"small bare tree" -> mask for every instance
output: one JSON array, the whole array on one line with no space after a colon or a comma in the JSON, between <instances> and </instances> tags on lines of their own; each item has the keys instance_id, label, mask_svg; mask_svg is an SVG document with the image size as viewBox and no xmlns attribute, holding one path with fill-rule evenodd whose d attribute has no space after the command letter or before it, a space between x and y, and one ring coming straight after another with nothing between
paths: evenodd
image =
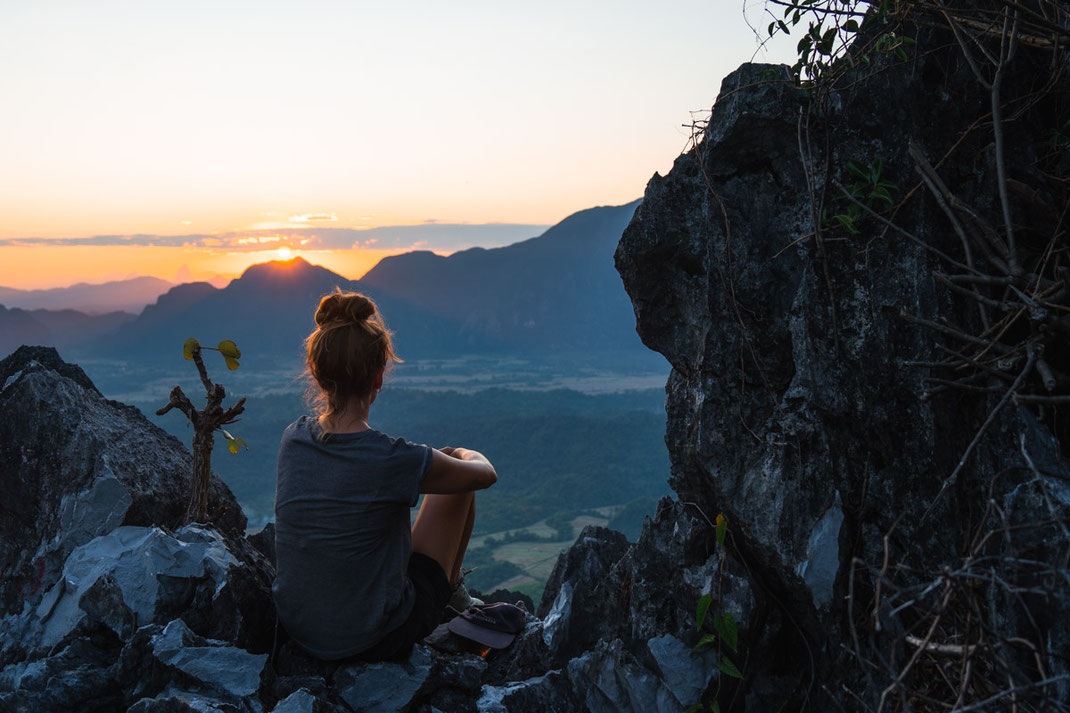
<instances>
[{"instance_id":1,"label":"small bare tree","mask_svg":"<svg viewBox=\"0 0 1070 713\"><path fill-rule=\"evenodd\" d=\"M192 448L193 465L191 498L186 514L186 522L207 522L208 499L211 471L211 456L214 443L214 432L219 429L226 438L229 452L236 454L241 447L247 447L243 439L235 437L221 427L235 422L244 409L245 397L241 398L232 406L224 410L222 404L225 394L224 386L210 381L201 354L202 349L218 350L223 356L229 370L238 369L241 354L234 342L229 340L221 341L217 347L202 347L196 339L188 338L183 345L183 355L185 359L194 361L206 391L206 403L203 409L197 410L177 384L170 393L169 402L155 413L162 416L175 407L183 412L194 428Z\"/></svg>"}]
</instances>

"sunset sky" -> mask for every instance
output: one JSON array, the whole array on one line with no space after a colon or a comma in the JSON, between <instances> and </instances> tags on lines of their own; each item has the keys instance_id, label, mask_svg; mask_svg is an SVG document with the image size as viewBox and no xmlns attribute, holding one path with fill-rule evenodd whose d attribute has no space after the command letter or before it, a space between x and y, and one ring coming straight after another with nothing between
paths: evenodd
<instances>
[{"instance_id":1,"label":"sunset sky","mask_svg":"<svg viewBox=\"0 0 1070 713\"><path fill-rule=\"evenodd\" d=\"M741 2L560 2L550 0L522 5L503 2L204 2L193 0L0 3L0 158L0 285L30 289L143 275L185 280L238 272L250 263L297 254L356 278L384 255L419 247L445 253L473 245L496 246L533 236L574 211L598 205L621 204L639 197L653 172L666 172L687 143L692 113L708 111L723 76L759 51ZM758 61L786 61L791 41L756 55ZM762 2L752 0L746 13L754 26L766 26Z\"/></svg>"}]
</instances>

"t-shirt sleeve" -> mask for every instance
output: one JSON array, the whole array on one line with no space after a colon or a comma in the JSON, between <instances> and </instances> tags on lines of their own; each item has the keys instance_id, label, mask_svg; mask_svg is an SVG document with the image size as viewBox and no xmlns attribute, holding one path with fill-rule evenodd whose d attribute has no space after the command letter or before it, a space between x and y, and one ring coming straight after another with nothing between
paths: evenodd
<instances>
[{"instance_id":1,"label":"t-shirt sleeve","mask_svg":"<svg viewBox=\"0 0 1070 713\"><path fill-rule=\"evenodd\" d=\"M421 485L431 465L433 455L433 447L423 444L415 444L400 437L394 440L393 459L397 466L396 477L392 479L397 488L394 494L398 501L407 503L409 507L415 507L419 499Z\"/></svg>"}]
</instances>

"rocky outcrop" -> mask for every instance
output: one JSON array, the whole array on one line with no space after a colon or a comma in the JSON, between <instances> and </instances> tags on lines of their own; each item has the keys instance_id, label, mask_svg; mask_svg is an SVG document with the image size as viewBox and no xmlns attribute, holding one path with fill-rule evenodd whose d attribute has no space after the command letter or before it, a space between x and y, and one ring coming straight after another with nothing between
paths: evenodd
<instances>
[{"instance_id":1,"label":"rocky outcrop","mask_svg":"<svg viewBox=\"0 0 1070 713\"><path fill-rule=\"evenodd\" d=\"M945 157L939 168L976 209L978 224L997 224L993 149L972 134L988 102L946 37L900 71L876 57L873 72L814 96L769 77L781 69L747 65L728 77L701 139L665 177L655 176L616 252L616 263L633 301L640 337L673 365L667 388L667 442L678 501L663 500L633 545L611 530L589 527L558 561L537 611L509 649L479 657L441 627L400 662L337 665L315 661L275 632L268 586L273 575L271 530L246 538L233 499L221 488L214 499L217 528L177 525L188 487L188 454L130 410L100 397L82 373L44 350L22 350L0 364L0 472L14 498L0 512L0 710L234 711L455 711L467 713L680 711L697 704L726 711L911 709L942 695L972 710L1039 710L1070 697L1070 575L1070 469L1065 452L1066 422L1057 404L1005 398L1008 373L1023 367L1015 353L976 368L1003 387L929 391L932 364L949 334L980 333L977 303L945 289L932 275L961 247L941 208L912 191L917 151ZM832 183L850 162L871 165L880 157L893 190L920 196L895 212L895 229L871 219L857 235L836 231L814 201L839 210ZM1005 78L1006 98L1022 108L1005 137L1009 171L1024 177L1036 168L1029 112L1059 109L1023 91L1034 65L1026 61ZM1063 183L1070 164L1070 141L1053 142L1054 169ZM1053 357L1056 386L1067 386L1061 363Z\"/></svg>"},{"instance_id":2,"label":"rocky outcrop","mask_svg":"<svg viewBox=\"0 0 1070 713\"><path fill-rule=\"evenodd\" d=\"M0 488L5 494L0 510L0 615L19 611L54 585L68 555L76 548L120 525L155 525L176 528L182 524L190 493L191 461L188 450L133 408L104 398L80 368L62 361L54 348L21 347L0 362ZM214 476L211 488L211 520L225 533L242 533L246 520L230 490Z\"/></svg>"},{"instance_id":3,"label":"rocky outcrop","mask_svg":"<svg viewBox=\"0 0 1070 713\"><path fill-rule=\"evenodd\" d=\"M38 435L5 422L12 435L0 453L34 453L17 467L41 523L21 541L37 548L38 560L22 551L2 564L0 582L19 597L0 616L0 713L31 711L232 712L332 712L455 711L468 713L678 711L698 701L717 672L709 651L690 654L700 635L694 624L695 602L724 583L720 556L712 549L699 516L665 498L633 546L618 532L590 526L558 561L540 607L541 618L529 613L526 627L508 649L482 657L442 625L404 661L367 664L319 662L305 654L276 627L270 587L274 575L273 526L245 536L241 520L227 518L230 493L217 483L219 525L178 525L187 492L173 482L185 449L122 405L102 399L80 368L63 363L52 350L22 349L6 361L0 406L23 423L39 424L51 415L68 438L61 450L65 472L53 461L40 462ZM157 469L121 450L128 442L117 437L126 429L138 429L138 447L156 459ZM25 561L48 561L34 588L17 588ZM0 528L17 535L22 513L0 510ZM492 597L516 603L524 598L502 590ZM74 468L87 463L108 463L107 471Z\"/></svg>"},{"instance_id":4,"label":"rocky outcrop","mask_svg":"<svg viewBox=\"0 0 1070 713\"><path fill-rule=\"evenodd\" d=\"M856 236L827 225L815 239L815 224L837 210L835 178L846 183L849 161L863 167L881 158L898 202L918 179L908 149L912 140L933 158L975 209L999 225L993 153L968 127L988 110L988 97L944 38L928 34L906 72L882 63L835 89L811 96L787 82L766 82L782 68L747 64L726 78L701 140L664 176L655 175L618 248L615 261L632 298L641 338L673 364L666 391L673 490L710 518L727 514L730 573L743 596L724 594L725 607L736 607L745 659L742 688L718 699L751 710L872 706L906 680L919 647L932 668L934 652L963 652L964 642L1016 634L1037 648L1033 664L1006 648L997 654L1019 684L1067 674L1069 641L1061 624L1070 611L1064 553L1070 542L1062 525L1070 514L1070 477L1065 450L1050 430L1066 423L1033 406L1009 404L999 412L955 480L948 478L1004 392L1010 377L989 397L950 390L926 398L928 370L904 363L940 360L956 340L900 315L980 330L976 304L949 291L933 277L962 246L938 205L922 196L900 207L894 217L901 233L872 218ZM1037 146L1022 128L1025 119L1008 130L1010 175L1036 175ZM1024 96L1034 67L1023 58L1004 96ZM967 571L981 559L998 564L1002 584ZM966 623L980 585L993 610ZM1028 550L1044 563L1031 571L1017 559ZM963 700L980 700L986 693L967 681ZM1035 585L1039 596L1027 601L1013 592ZM952 150L967 135L974 150ZM654 630L675 631L669 620Z\"/></svg>"}]
</instances>

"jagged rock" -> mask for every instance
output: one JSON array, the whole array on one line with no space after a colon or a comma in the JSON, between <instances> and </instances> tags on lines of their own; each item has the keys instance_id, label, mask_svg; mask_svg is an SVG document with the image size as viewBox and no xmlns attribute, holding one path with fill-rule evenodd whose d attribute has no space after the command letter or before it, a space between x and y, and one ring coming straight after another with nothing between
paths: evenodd
<instances>
[{"instance_id":1,"label":"jagged rock","mask_svg":"<svg viewBox=\"0 0 1070 713\"><path fill-rule=\"evenodd\" d=\"M126 641L131 638L137 625L137 613L126 604L122 589L111 574L103 574L77 598L77 606L91 620L101 623L117 635L120 640Z\"/></svg>"},{"instance_id":2,"label":"jagged rock","mask_svg":"<svg viewBox=\"0 0 1070 713\"><path fill-rule=\"evenodd\" d=\"M484 601L486 605L497 603L506 603L521 606L528 612L535 613L536 609L536 605L529 595L506 589L498 589L488 594L474 589L469 589L471 595Z\"/></svg>"},{"instance_id":3,"label":"jagged rock","mask_svg":"<svg viewBox=\"0 0 1070 713\"><path fill-rule=\"evenodd\" d=\"M903 365L903 361L939 359L947 337L901 318L902 312L981 334L976 303L950 293L932 275L949 264L918 242L959 257L962 249L942 210L923 193L896 210L894 219L915 241L870 220L858 237L828 232L823 243L815 239L815 200L836 201L832 179L847 175L847 164L884 160L883 178L897 185L896 202L918 181L908 149L913 141L932 158L943 157L939 172L986 222L1000 226L995 165L984 145L952 149L990 109L990 97L972 77L946 37L926 31L917 34L919 51L906 73L894 67L866 68L837 89L811 97L788 82L762 81L779 68L746 64L726 78L698 146L677 159L669 175L653 177L615 255L616 264L632 300L642 340L669 360L666 437L676 494L712 519L720 511L729 517L728 581L737 592L725 602L751 630L741 640L748 651L745 683L748 710L837 706L843 688L858 692L873 709L889 679L875 680L855 657L848 623L859 620L885 554L920 571L959 567L989 504L1015 501L1013 527L1033 529L1046 518L1065 518L1066 454L1047 429L1067 427L1049 414L1041 425L1032 406L1008 404L999 414L953 485L941 493L942 486L1002 393L973 397L950 391L924 400L924 376L943 374ZM1013 614L1051 621L1056 638L1032 636L1048 676L1065 669L1069 643L1054 619L1070 611L1065 580L1044 603L1005 600L985 624L1001 631L1034 631L1034 624L1016 629L1008 623ZM1036 140L1023 120L1007 145L1008 176L1035 176ZM1031 59L1022 57L1007 76L1005 102L1024 101L1033 83ZM679 621L648 619L643 604L627 619L634 628L681 636ZM1036 540L1041 561L1055 561L1051 543L1064 537L1051 530ZM649 555L636 552L633 563L618 563L613 573L649 571ZM1025 450L1048 468L1028 468L1019 439L1025 436ZM1052 511L1040 506L1040 488L1052 493ZM649 605L664 596L648 587ZM1059 113L1050 103L1036 112ZM995 557L1014 555L1018 543Z\"/></svg>"},{"instance_id":4,"label":"jagged rock","mask_svg":"<svg viewBox=\"0 0 1070 713\"><path fill-rule=\"evenodd\" d=\"M559 670L551 670L544 674L525 680L501 686L484 686L476 705L477 713L526 713L530 711L544 711L548 713L585 713L587 709L573 690L568 678Z\"/></svg>"},{"instance_id":5,"label":"jagged rock","mask_svg":"<svg viewBox=\"0 0 1070 713\"><path fill-rule=\"evenodd\" d=\"M438 651L446 653L457 654L465 653L467 649L463 639L452 633L448 627L448 622L444 622L437 627L424 639L424 643Z\"/></svg>"},{"instance_id":6,"label":"jagged rock","mask_svg":"<svg viewBox=\"0 0 1070 713\"><path fill-rule=\"evenodd\" d=\"M127 709L127 713L246 713L240 707L207 697L183 691L179 692L169 691L153 698L144 698L137 701Z\"/></svg>"},{"instance_id":7,"label":"jagged rock","mask_svg":"<svg viewBox=\"0 0 1070 713\"><path fill-rule=\"evenodd\" d=\"M246 538L249 544L254 548L274 567L276 563L275 540L275 526L273 521L266 524L258 530L248 533Z\"/></svg>"},{"instance_id":8,"label":"jagged rock","mask_svg":"<svg viewBox=\"0 0 1070 713\"><path fill-rule=\"evenodd\" d=\"M603 640L592 650L570 661L567 668L567 675L573 687L582 697L589 713L678 713L683 707L668 688L656 675L644 667L624 649L620 639L609 643Z\"/></svg>"},{"instance_id":9,"label":"jagged rock","mask_svg":"<svg viewBox=\"0 0 1070 713\"><path fill-rule=\"evenodd\" d=\"M470 654L454 658L436 657L435 664L431 677L436 685L433 687L446 686L464 691L476 691L481 687L483 677L488 665L486 660L478 656Z\"/></svg>"},{"instance_id":10,"label":"jagged rock","mask_svg":"<svg viewBox=\"0 0 1070 713\"><path fill-rule=\"evenodd\" d=\"M220 532L190 524L171 535L158 528L120 527L74 550L66 560L60 579L41 599L41 603L24 618L8 617L0 623L0 631L21 631L21 647L53 647L89 619L103 623L124 640L132 636L135 624L163 623L185 611L205 635L223 631L229 639L247 646L269 634L261 630L271 621L269 591L264 584L258 592L262 611L248 611L234 602L230 593L238 589L249 593L242 583L268 577L253 563L236 560ZM242 629L256 629L256 636Z\"/></svg>"},{"instance_id":11,"label":"jagged rock","mask_svg":"<svg viewBox=\"0 0 1070 713\"><path fill-rule=\"evenodd\" d=\"M322 698L328 696L328 684L325 677L313 675L276 675L274 680L272 694L275 699L284 700L299 691L305 691L317 697Z\"/></svg>"},{"instance_id":12,"label":"jagged rock","mask_svg":"<svg viewBox=\"0 0 1070 713\"><path fill-rule=\"evenodd\" d=\"M656 670L665 686L681 706L685 707L698 702L717 672L716 666L717 658L716 651L708 648L696 655L678 639L670 634L649 640L648 647Z\"/></svg>"},{"instance_id":13,"label":"jagged rock","mask_svg":"<svg viewBox=\"0 0 1070 713\"><path fill-rule=\"evenodd\" d=\"M104 398L80 368L63 362L53 347L21 347L0 362L0 487L6 498L0 513L0 616L21 612L55 584L69 552L119 525L158 525L174 528L181 526L190 493L191 455L181 443L147 420L137 409ZM224 532L241 534L246 523L236 500L224 484L214 476L209 496L212 521Z\"/></svg>"},{"instance_id":14,"label":"jagged rock","mask_svg":"<svg viewBox=\"0 0 1070 713\"><path fill-rule=\"evenodd\" d=\"M334 713L339 709L313 694L310 690L303 688L294 692L281 701L272 709L272 713Z\"/></svg>"},{"instance_id":15,"label":"jagged rock","mask_svg":"<svg viewBox=\"0 0 1070 713\"><path fill-rule=\"evenodd\" d=\"M503 685L509 682L528 679L544 673L556 658L564 658L563 655L555 657L545 642L543 621L532 618L514 640L507 650L493 653L489 659L487 672L484 679L487 684Z\"/></svg>"},{"instance_id":16,"label":"jagged rock","mask_svg":"<svg viewBox=\"0 0 1070 713\"><path fill-rule=\"evenodd\" d=\"M689 506L663 498L653 518L647 519L636 543L617 564L595 592L605 610L602 639L622 638L634 652L648 640L663 634L671 634L691 646L700 638L695 626L695 613L698 601L703 595L712 594L719 600L711 613L731 613L742 626L742 637L746 637L746 628L755 607L756 593L739 563L728 557L723 563L715 543L714 530L704 514Z\"/></svg>"},{"instance_id":17,"label":"jagged rock","mask_svg":"<svg viewBox=\"0 0 1070 713\"><path fill-rule=\"evenodd\" d=\"M162 663L175 668L195 679L209 690L237 699L251 696L259 689L267 658L266 654L252 654L236 647L226 646L224 642L204 639L194 634L181 619L176 619L168 624L152 641L152 653Z\"/></svg>"},{"instance_id":18,"label":"jagged rock","mask_svg":"<svg viewBox=\"0 0 1070 713\"><path fill-rule=\"evenodd\" d=\"M335 673L334 684L341 699L356 713L396 713L409 705L431 675L432 661L431 652L426 646L416 645L405 663L384 662L352 665L341 668Z\"/></svg>"},{"instance_id":19,"label":"jagged rock","mask_svg":"<svg viewBox=\"0 0 1070 713\"><path fill-rule=\"evenodd\" d=\"M236 706L243 709L261 710L262 706L255 696L265 683L267 655L250 653L221 641L208 639L197 635L179 618L164 626L154 625L142 627L124 648L120 662L120 677L128 689L127 694L134 699L153 697L163 699L171 697L179 690L183 695Z\"/></svg>"},{"instance_id":20,"label":"jagged rock","mask_svg":"<svg viewBox=\"0 0 1070 713\"><path fill-rule=\"evenodd\" d=\"M545 611L542 635L545 646L534 659L551 657L560 663L594 646L597 641L620 639L630 652L641 653L649 640L667 633L691 647L701 637L695 626L696 603L704 594L718 593L718 603L713 613L729 613L742 624L741 636L744 640L755 604L755 594L739 565L730 559L721 564L711 527L700 512L664 497L652 518L647 518L637 542L621 550L621 534L603 529L585 531L571 550L561 556L544 592L541 611ZM521 658L525 641L519 641ZM575 620L574 611L584 612Z\"/></svg>"},{"instance_id":21,"label":"jagged rock","mask_svg":"<svg viewBox=\"0 0 1070 713\"><path fill-rule=\"evenodd\" d=\"M119 645L113 637L97 636L80 639L56 654L36 661L15 663L0 670L0 711L20 713L36 713L40 711L80 713L107 713L122 709L123 692L117 680L115 661Z\"/></svg>"},{"instance_id":22,"label":"jagged rock","mask_svg":"<svg viewBox=\"0 0 1070 713\"><path fill-rule=\"evenodd\" d=\"M612 566L631 546L623 534L603 527L588 526L583 529L573 546L559 557L548 579L537 613L544 621L543 635L546 646L566 658L578 653L584 645L593 642L591 628L605 617L592 593Z\"/></svg>"}]
</instances>

